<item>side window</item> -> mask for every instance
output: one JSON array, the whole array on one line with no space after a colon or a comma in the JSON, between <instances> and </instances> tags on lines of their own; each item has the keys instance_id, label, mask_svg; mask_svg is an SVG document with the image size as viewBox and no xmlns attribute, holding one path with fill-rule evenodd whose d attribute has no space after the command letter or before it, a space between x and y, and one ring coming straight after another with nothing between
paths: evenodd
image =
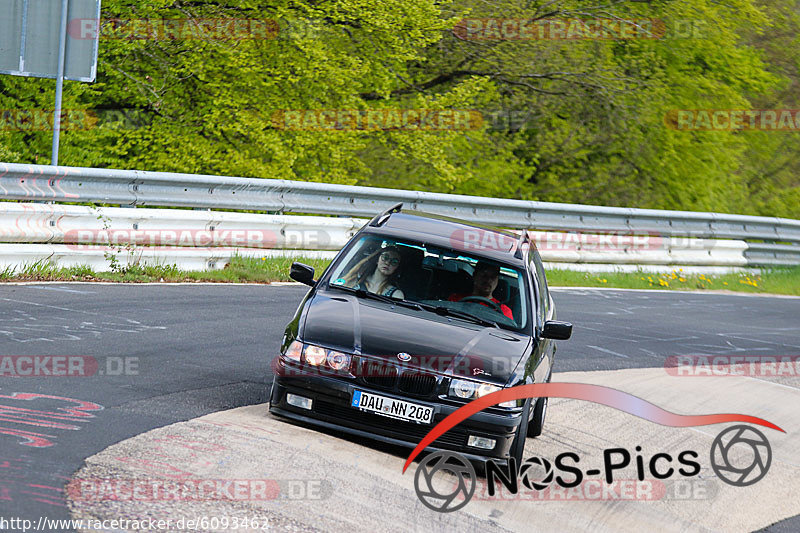
<instances>
[{"instance_id":1,"label":"side window","mask_svg":"<svg viewBox=\"0 0 800 533\"><path fill-rule=\"evenodd\" d=\"M539 320L543 324L550 312L550 301L546 278L542 261L537 248L532 248L532 252L530 258L537 280L538 287L537 298L537 312Z\"/></svg>"}]
</instances>

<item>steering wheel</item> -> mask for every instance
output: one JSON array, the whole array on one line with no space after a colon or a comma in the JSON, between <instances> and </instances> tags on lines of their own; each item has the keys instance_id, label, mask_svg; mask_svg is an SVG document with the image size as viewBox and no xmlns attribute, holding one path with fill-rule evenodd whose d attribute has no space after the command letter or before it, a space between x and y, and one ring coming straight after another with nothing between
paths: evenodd
<instances>
[{"instance_id":1,"label":"steering wheel","mask_svg":"<svg viewBox=\"0 0 800 533\"><path fill-rule=\"evenodd\" d=\"M486 304L494 310L498 312L502 312L500 305L489 298L478 296L471 295L473 296L467 296L458 301L463 302L475 302L483 304Z\"/></svg>"}]
</instances>

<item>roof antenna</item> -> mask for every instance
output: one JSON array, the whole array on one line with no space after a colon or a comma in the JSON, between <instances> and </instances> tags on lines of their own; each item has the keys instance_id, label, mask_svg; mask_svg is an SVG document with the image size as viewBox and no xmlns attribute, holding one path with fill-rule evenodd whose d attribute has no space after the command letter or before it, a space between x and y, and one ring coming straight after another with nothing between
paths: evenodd
<instances>
[{"instance_id":1,"label":"roof antenna","mask_svg":"<svg viewBox=\"0 0 800 533\"><path fill-rule=\"evenodd\" d=\"M517 242L516 250L513 256L518 259L523 259L523 246L526 242L530 244L530 237L527 229L523 229Z\"/></svg>"},{"instance_id":2,"label":"roof antenna","mask_svg":"<svg viewBox=\"0 0 800 533\"><path fill-rule=\"evenodd\" d=\"M403 204L402 202L394 205L381 213L377 215L370 221L369 226L377 227L381 226L390 218L391 214L401 212Z\"/></svg>"}]
</instances>

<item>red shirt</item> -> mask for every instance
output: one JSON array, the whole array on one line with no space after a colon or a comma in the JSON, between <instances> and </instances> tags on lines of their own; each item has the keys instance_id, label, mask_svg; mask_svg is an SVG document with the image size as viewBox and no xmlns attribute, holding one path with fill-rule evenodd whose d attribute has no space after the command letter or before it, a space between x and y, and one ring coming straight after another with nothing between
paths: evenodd
<instances>
[{"instance_id":1,"label":"red shirt","mask_svg":"<svg viewBox=\"0 0 800 533\"><path fill-rule=\"evenodd\" d=\"M493 297L489 298L495 303L500 304L500 309L503 314L510 319L514 321L512 312L510 308L504 304L500 303L500 301ZM450 301L457 302L466 297L472 295L468 294L453 294L447 299ZM483 305L489 307L486 303L477 302Z\"/></svg>"}]
</instances>

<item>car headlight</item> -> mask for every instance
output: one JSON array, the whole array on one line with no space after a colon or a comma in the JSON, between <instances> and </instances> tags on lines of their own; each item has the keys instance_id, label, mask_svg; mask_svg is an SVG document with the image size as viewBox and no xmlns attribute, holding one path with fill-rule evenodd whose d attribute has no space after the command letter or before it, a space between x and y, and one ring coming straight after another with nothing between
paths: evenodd
<instances>
[{"instance_id":1,"label":"car headlight","mask_svg":"<svg viewBox=\"0 0 800 533\"><path fill-rule=\"evenodd\" d=\"M335 370L339 371L345 369L349 368L351 359L350 355L345 353L332 350L329 350L327 356L327 362L328 366Z\"/></svg>"},{"instance_id":2,"label":"car headlight","mask_svg":"<svg viewBox=\"0 0 800 533\"><path fill-rule=\"evenodd\" d=\"M488 394L501 390L501 387L488 384L480 384L476 393L476 397L479 398Z\"/></svg>"},{"instance_id":3,"label":"car headlight","mask_svg":"<svg viewBox=\"0 0 800 533\"><path fill-rule=\"evenodd\" d=\"M450 385L449 394L458 398L472 400L477 399L491 393L502 390L502 387L484 383L479 383L471 381L458 379L452 379ZM517 400L503 402L499 404L502 407L517 407Z\"/></svg>"},{"instance_id":4,"label":"car headlight","mask_svg":"<svg viewBox=\"0 0 800 533\"><path fill-rule=\"evenodd\" d=\"M477 384L470 381L454 379L450 382L450 394L463 399L474 399L477 388Z\"/></svg>"},{"instance_id":5,"label":"car headlight","mask_svg":"<svg viewBox=\"0 0 800 533\"><path fill-rule=\"evenodd\" d=\"M327 358L327 350L319 346L307 345L304 353L306 362L311 365L318 366L324 364Z\"/></svg>"},{"instance_id":6,"label":"car headlight","mask_svg":"<svg viewBox=\"0 0 800 533\"><path fill-rule=\"evenodd\" d=\"M285 358L290 359L297 362L300 362L303 348L303 344L296 340L292 341L286 350L283 355Z\"/></svg>"},{"instance_id":7,"label":"car headlight","mask_svg":"<svg viewBox=\"0 0 800 533\"><path fill-rule=\"evenodd\" d=\"M329 350L319 346L305 344L296 340L290 343L290 344L282 355L286 359L300 363L305 356L305 362L313 366L325 366L336 371L349 370L352 358L350 354L333 350Z\"/></svg>"}]
</instances>

